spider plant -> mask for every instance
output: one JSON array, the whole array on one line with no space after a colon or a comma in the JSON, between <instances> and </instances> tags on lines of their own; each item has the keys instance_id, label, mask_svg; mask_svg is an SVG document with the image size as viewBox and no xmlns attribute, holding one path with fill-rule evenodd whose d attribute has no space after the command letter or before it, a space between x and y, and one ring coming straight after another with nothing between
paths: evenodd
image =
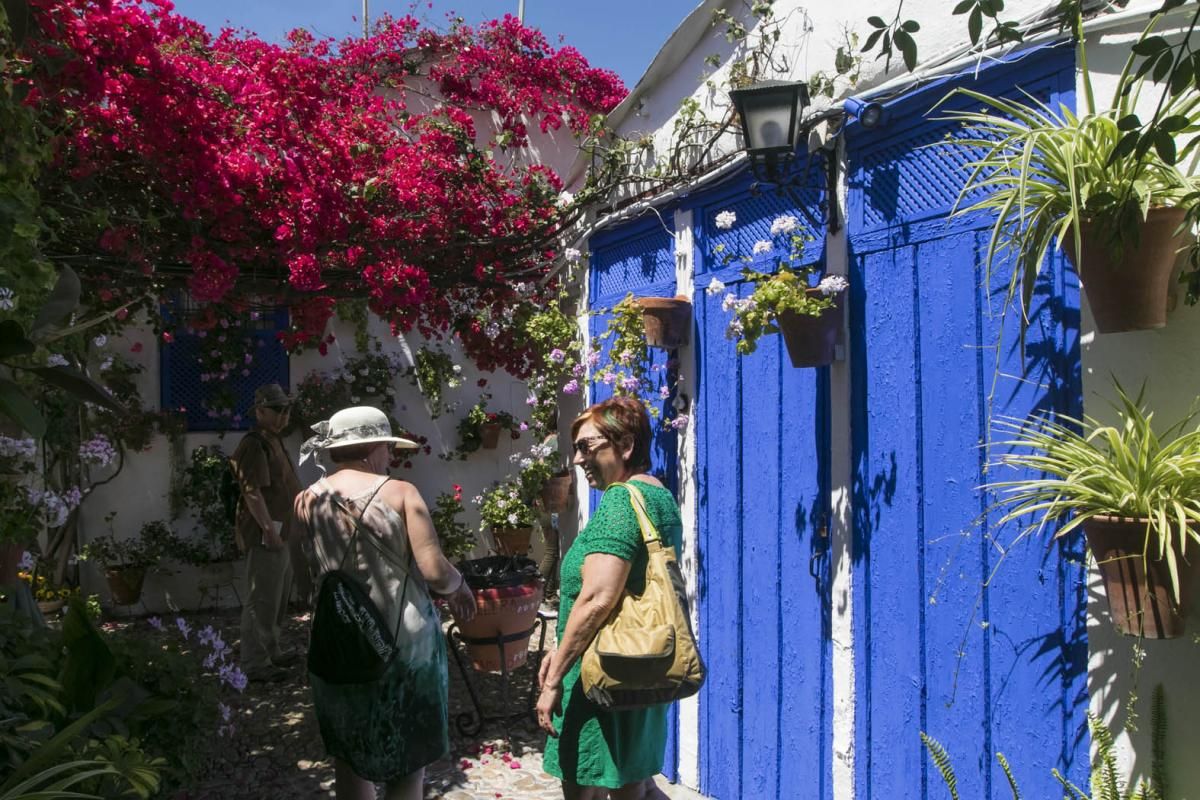
<instances>
[{"instance_id":1,"label":"spider plant","mask_svg":"<svg viewBox=\"0 0 1200 800\"><path fill-rule=\"evenodd\" d=\"M1096 111L1081 37L1079 46L1085 82L1085 113L1080 117L1061 104L1057 111L1023 91L1024 99L1001 98L962 87L951 92L938 105L960 96L983 105L982 110L947 110L942 117L962 124L961 133L946 138L940 146L966 148L971 159L966 166L971 170L952 212L958 216L986 210L996 215L986 254L989 281L999 255L1012 255L1016 261L1008 282L1007 302L1019 297L1023 335L1038 272L1051 245L1060 248L1069 236L1076 254L1082 253L1081 222L1091 223L1107 233L1114 254L1124 245L1137 243L1138 225L1153 207L1182 207L1199 185L1193 176L1194 162L1185 170L1175 166L1194 150L1194 140L1177 152L1174 137L1200 131L1200 95L1191 87L1165 98L1158 116L1160 129L1169 133L1152 148L1119 146L1133 117L1143 79L1133 74L1134 54L1130 54L1109 107ZM1141 35L1144 40L1153 29L1153 21Z\"/></svg>"},{"instance_id":2,"label":"spider plant","mask_svg":"<svg viewBox=\"0 0 1200 800\"><path fill-rule=\"evenodd\" d=\"M1001 437L990 448L1004 451L991 459L989 470L1013 469L1041 476L988 483L985 487L997 493L997 505L1007 511L998 524L1033 517L1018 536L1043 530L1048 524L1062 522L1055 535L1064 536L1098 515L1136 518L1145 521L1144 559L1163 560L1167 565L1176 602L1180 602L1182 588L1177 561L1185 556L1189 540L1200 544L1196 526L1200 524L1200 427L1188 429L1197 414L1196 408L1160 435L1154 432L1151 413L1143 401L1144 389L1132 399L1117 382L1119 425L1106 425L1086 415L1082 421L1062 415L1057 420L1041 417L1028 420L1001 418L995 422Z\"/></svg>"}]
</instances>

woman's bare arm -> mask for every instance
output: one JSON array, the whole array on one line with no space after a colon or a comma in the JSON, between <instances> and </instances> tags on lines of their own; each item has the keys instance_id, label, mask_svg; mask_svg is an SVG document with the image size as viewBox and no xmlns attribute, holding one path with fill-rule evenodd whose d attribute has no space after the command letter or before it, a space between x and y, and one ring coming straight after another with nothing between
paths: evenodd
<instances>
[{"instance_id":1,"label":"woman's bare arm","mask_svg":"<svg viewBox=\"0 0 1200 800\"><path fill-rule=\"evenodd\" d=\"M617 556L603 553L592 553L585 558L582 569L582 589L570 612L562 639L557 649L550 657L551 663L545 670L543 686L558 686L575 661L581 656L616 607L623 591L631 568L631 563Z\"/></svg>"}]
</instances>

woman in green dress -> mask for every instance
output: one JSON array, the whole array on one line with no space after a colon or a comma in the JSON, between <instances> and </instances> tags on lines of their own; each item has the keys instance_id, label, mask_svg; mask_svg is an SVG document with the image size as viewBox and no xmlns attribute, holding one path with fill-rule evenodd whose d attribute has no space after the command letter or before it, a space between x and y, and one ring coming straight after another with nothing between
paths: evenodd
<instances>
[{"instance_id":1,"label":"woman in green dress","mask_svg":"<svg viewBox=\"0 0 1200 800\"><path fill-rule=\"evenodd\" d=\"M648 474L651 433L648 415L641 403L630 398L615 398L589 407L572 425L574 463L582 468L590 486L605 492L599 508L562 559L557 650L542 660L537 711L540 726L549 734L544 759L544 769L562 780L565 800L654 800L667 797L655 786L653 776L661 772L666 739L666 705L619 711L604 710L588 700L579 681L581 655L611 613L626 588L638 593L644 587L647 553L627 489L611 484L634 481L645 496L649 515L666 543L678 548L682 525L674 498L659 480Z\"/></svg>"}]
</instances>

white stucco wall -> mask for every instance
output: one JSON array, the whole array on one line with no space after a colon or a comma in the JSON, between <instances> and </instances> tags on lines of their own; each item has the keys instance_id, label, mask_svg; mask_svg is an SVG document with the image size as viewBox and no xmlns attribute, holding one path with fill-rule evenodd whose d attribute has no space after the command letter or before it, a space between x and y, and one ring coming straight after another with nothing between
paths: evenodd
<instances>
[{"instance_id":1,"label":"white stucco wall","mask_svg":"<svg viewBox=\"0 0 1200 800\"><path fill-rule=\"evenodd\" d=\"M527 418L526 385L503 372L479 373L452 343L442 343L463 367L463 386L443 392L444 400L458 405L458 410L432 418L423 397L405 377L397 375L393 381L397 399L393 414L411 432L428 437L433 454L413 456L413 468L393 470L393 476L413 482L431 506L440 492L450 492L455 482L463 487L465 514L460 518L475 529L479 517L471 500L482 489L517 470L508 457L535 444L528 432L516 441L503 435L497 450L479 450L464 460L446 461L436 457L457 445L456 424L485 390L492 394L491 409L509 411L519 418ZM168 520L171 461L166 437L157 437L148 451L132 454L115 480L97 489L87 500L79 523L79 543L109 532L104 516L116 510L113 531L120 537L136 535L145 522L158 519ZM169 570L154 571L148 576L142 604L128 610L134 613L194 608L200 599L196 592L197 572L191 568L165 565ZM145 403L157 407L159 392L159 359L156 340L150 332L131 332L122 341L114 340L109 346L145 364L140 387ZM290 358L291 383L294 388L310 370L338 370L346 359L356 356L352 326L335 322L336 342L325 357L313 350ZM391 336L387 325L372 316L371 334L384 343L384 352L416 352L426 341L414 333L402 340ZM185 436L184 450L185 460L196 446L216 444L231 454L243 434L236 432L222 436L212 433L190 433ZM107 605L108 589L102 576L88 564L80 564L84 593L98 593ZM316 479L320 474L310 465L299 474L306 484ZM193 524L186 516L173 524L180 533L189 533ZM569 535L574 529L574 514L565 513L560 522ZM297 453L301 439L295 433L286 440L290 452ZM540 559L543 547L536 534L531 557ZM236 603L233 592L225 590L220 597L223 605ZM476 554L485 555L487 534L477 534L481 544ZM128 352L134 341L144 344L139 355ZM488 379L487 389L480 389L475 382L482 377ZM215 601L211 595L204 605Z\"/></svg>"},{"instance_id":2,"label":"white stucco wall","mask_svg":"<svg viewBox=\"0 0 1200 800\"><path fill-rule=\"evenodd\" d=\"M1150 699L1157 683L1165 685L1168 711L1167 762L1172 798L1200 797L1200 761L1195 759L1194 718L1200 715L1200 690L1194 679L1200 644L1194 632L1181 640L1144 642L1145 656L1134 686L1133 641L1115 634L1093 566L1088 608L1089 659L1088 684L1091 710L1118 730L1124 720L1124 702L1135 688L1139 696L1140 732L1117 736L1122 765L1136 776L1146 774L1149 764ZM1200 310L1182 306L1182 298L1161 331L1097 336L1084 300L1081 343L1085 413L1109 420L1110 373L1134 390L1144 381L1157 419L1168 423L1187 412L1200 393L1200 368L1191 345L1200 339ZM666 150L682 100L691 97L700 103L710 119L720 119L730 111L725 89L732 47L724 41L722 26L704 29L715 7L749 15L741 3L714 0L702 3L657 56L646 77L614 114L618 131L628 138L652 136L657 154ZM833 418L834 552L844 554L834 565L834 798L848 800L854 796L854 682L851 638L853 571L850 558L850 508L849 419L842 413ZM775 3L776 17L784 20L784 34L777 50L786 60L786 67L770 77L804 80L818 70L832 74L835 54L847 24L864 40L870 30L865 19L876 14L890 20L897 4L865 0L803 5L782 0ZM904 17L919 20L920 73L957 60L959 68L966 66L966 17L952 15L950 0L910 0L904 4ZM1136 21L1088 37L1093 81L1098 102L1107 103L1129 47L1144 21ZM844 94L867 94L882 87L892 89L909 78L897 61L888 75L882 71L882 61L864 62L857 87L838 85ZM692 715L680 715L680 774L686 784L694 779L694 752L699 730L686 728ZM1009 0L1002 18L1024 20L1057 5L1046 0ZM830 238L826 252L831 266L845 261L845 239L839 235ZM1122 13L1133 18L1161 7L1159 0L1134 0ZM849 368L842 364L834 367L836 398L849 391ZM1192 628L1200 627L1200 588L1192 594ZM716 154L731 152L739 145L733 135L726 136ZM703 63L706 55L721 53L723 66L715 70ZM695 485L695 474L680 476L685 491ZM613 219L632 217L638 206ZM829 103L818 99L810 111Z\"/></svg>"}]
</instances>

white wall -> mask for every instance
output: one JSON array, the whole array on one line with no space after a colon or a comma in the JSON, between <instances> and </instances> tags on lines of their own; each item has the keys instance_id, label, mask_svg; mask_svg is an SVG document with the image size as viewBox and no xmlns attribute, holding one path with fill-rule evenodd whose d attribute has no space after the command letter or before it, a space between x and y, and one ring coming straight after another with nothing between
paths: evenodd
<instances>
[{"instance_id":1,"label":"white wall","mask_svg":"<svg viewBox=\"0 0 1200 800\"><path fill-rule=\"evenodd\" d=\"M1195 666L1200 662L1200 644L1192 638L1200 627L1200 585L1193 587L1189 633L1182 639L1140 642L1145 654L1141 670L1135 670L1133 659L1137 640L1117 634L1111 623L1099 576L1093 564L1089 582L1088 632L1089 648L1089 691L1092 712L1106 720L1115 731L1124 723L1126 698L1135 690L1138 696L1138 732L1132 736L1123 733L1118 740L1122 761L1138 775L1148 774L1150 758L1151 702L1156 684L1164 685L1168 721L1166 753L1171 798L1200 797L1200 762L1196 758L1195 720L1200 717L1200 687ZM1189 412L1200 393L1200 361L1195 358L1195 343L1200 341L1200 308L1184 305L1181 295L1163 330L1098 335L1084 296L1081 334L1084 400L1084 412L1105 422L1118 422L1110 403L1115 397L1110 375L1134 393L1145 382L1147 400L1161 429ZM1087 53L1097 105L1107 105L1130 46L1143 27L1136 22L1088 37ZM1152 112L1157 92L1146 91L1138 108L1146 119ZM1077 93L1082 107L1083 81L1081 74ZM1157 8L1157 2L1139 5Z\"/></svg>"},{"instance_id":2,"label":"white wall","mask_svg":"<svg viewBox=\"0 0 1200 800\"><path fill-rule=\"evenodd\" d=\"M414 483L431 506L439 493L452 491L452 484L462 484L466 511L461 520L477 530L478 514L470 499L491 483L517 471L508 457L535 444L528 432L515 441L504 435L497 450L480 450L463 460L445 461L436 456L457 446L456 424L485 390L492 394L491 409L509 411L519 418L527 418L526 385L504 372L481 373L450 342L443 345L463 367L463 386L443 393L444 400L458 405L457 410L432 419L422 395L400 374L392 381L397 397L393 416L413 433L428 437L433 453L413 457L413 468L393 470L394 476ZM146 521L169 518L168 496L172 464L166 438L159 436L146 452L132 454L115 480L97 489L86 501L79 523L81 545L109 531L103 517L116 510L114 532L120 537L135 536ZM196 570L177 567L175 574L153 573L148 577L142 605L130 609L135 613L195 607L200 598L195 595ZM108 346L147 367L141 377L140 393L148 406L157 407L159 395L159 359L155 337L150 332L131 332L121 340L114 339ZM291 386L295 387L310 370L338 370L346 359L356 356L352 326L334 321L336 341L324 358L315 349L290 358ZM415 352L426 342L416 334L401 340L392 337L386 324L372 316L371 334L384 343L384 352ZM193 447L215 444L231 454L243 434L190 433L185 436L184 457L189 459ZM103 577L89 565L81 564L81 579L85 593L98 593L107 605L109 595ZM193 522L185 517L174 523L179 533L190 533ZM297 454L301 438L296 433L287 439L288 451ZM320 476L311 466L300 474L308 483ZM571 532L574 527L574 514L567 513L561 522ZM542 550L541 541L535 541L531 557L539 560ZM236 603L231 590L222 594L222 604ZM143 343L141 354L128 353L134 341ZM487 389L480 389L475 382L482 377L488 379ZM488 537L478 534L482 544Z\"/></svg>"}]
</instances>

